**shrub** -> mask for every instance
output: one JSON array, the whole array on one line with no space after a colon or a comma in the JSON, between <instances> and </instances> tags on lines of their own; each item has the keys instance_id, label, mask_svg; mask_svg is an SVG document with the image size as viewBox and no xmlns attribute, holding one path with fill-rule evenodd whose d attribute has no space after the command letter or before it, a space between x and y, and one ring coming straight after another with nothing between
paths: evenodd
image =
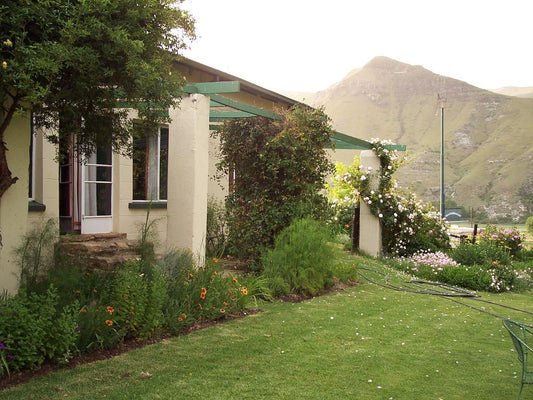
<instances>
[{"instance_id":1,"label":"shrub","mask_svg":"<svg viewBox=\"0 0 533 400\"><path fill-rule=\"evenodd\" d=\"M141 261L132 261L104 274L100 273L87 275L87 281L93 283L78 291L82 304L79 323L81 331L79 346L81 351L91 350L95 348L108 348L113 347L120 343L127 337L148 338L162 326L162 309L166 293L166 282L157 265L147 264Z\"/></svg>"},{"instance_id":2,"label":"shrub","mask_svg":"<svg viewBox=\"0 0 533 400\"><path fill-rule=\"evenodd\" d=\"M469 242L464 242L451 250L450 254L453 259L460 264L469 266L476 265L490 265L494 262L507 265L511 264L511 258L508 252L506 252L504 248L496 246L487 241L478 241L477 243L473 244Z\"/></svg>"},{"instance_id":3,"label":"shrub","mask_svg":"<svg viewBox=\"0 0 533 400\"><path fill-rule=\"evenodd\" d=\"M291 292L306 295L314 295L333 284L333 270L335 263L335 252L330 242L330 230L319 222L306 218L295 222L281 232L276 239L274 248L268 251L262 259L264 270L263 274L268 278L274 295L287 295Z\"/></svg>"},{"instance_id":4,"label":"shrub","mask_svg":"<svg viewBox=\"0 0 533 400\"><path fill-rule=\"evenodd\" d=\"M525 239L516 228L506 229L489 224L479 235L479 241L486 243L505 249L510 255L514 257L521 251L524 246L522 242Z\"/></svg>"},{"instance_id":5,"label":"shrub","mask_svg":"<svg viewBox=\"0 0 533 400\"><path fill-rule=\"evenodd\" d=\"M328 158L325 146L330 144L333 131L326 116L321 109L313 110L296 107L284 114L282 119L277 121L262 117L242 118L225 122L218 132L221 144L221 161L217 166L218 172L225 176L236 176L231 193L226 200L229 234L228 239L229 253L245 260L258 261L263 250L271 247L276 236L296 218L308 216L318 217L329 211L326 198L322 192L326 177L333 172L333 165Z\"/></svg>"},{"instance_id":6,"label":"shrub","mask_svg":"<svg viewBox=\"0 0 533 400\"><path fill-rule=\"evenodd\" d=\"M26 369L37 367L48 361L66 362L72 355L77 337L77 313L78 307L76 301L71 305L58 310L57 305L58 298L56 289L52 286L43 294L31 294L27 295L25 291L21 291L15 296L8 296L0 301L0 375Z\"/></svg>"},{"instance_id":7,"label":"shrub","mask_svg":"<svg viewBox=\"0 0 533 400\"><path fill-rule=\"evenodd\" d=\"M526 229L528 233L533 235L533 216L531 216L527 218L525 225L526 225Z\"/></svg>"},{"instance_id":8,"label":"shrub","mask_svg":"<svg viewBox=\"0 0 533 400\"><path fill-rule=\"evenodd\" d=\"M248 288L242 285L236 277L223 275L218 259L208 260L204 266L196 268L192 254L188 251L173 251L163 257L161 265L168 283L168 290L163 309L164 323L167 329L174 334L179 333L187 326L197 321L208 320L215 320L239 313L246 307L250 298Z\"/></svg>"},{"instance_id":9,"label":"shrub","mask_svg":"<svg viewBox=\"0 0 533 400\"><path fill-rule=\"evenodd\" d=\"M226 231L226 218L224 205L213 197L209 197L207 205L207 218L206 241L206 255L209 257L220 257L225 254L226 248L226 240L227 236Z\"/></svg>"},{"instance_id":10,"label":"shrub","mask_svg":"<svg viewBox=\"0 0 533 400\"><path fill-rule=\"evenodd\" d=\"M433 253L425 252L416 254L410 257L400 258L388 262L395 268L424 279L462 287L469 289L495 292L512 291L524 291L530 286L533 269L525 265L520 265L516 262L511 263L510 257L503 249L487 244L477 244L463 243L452 252L454 259L442 253ZM458 264L459 259L463 265Z\"/></svg>"}]
</instances>

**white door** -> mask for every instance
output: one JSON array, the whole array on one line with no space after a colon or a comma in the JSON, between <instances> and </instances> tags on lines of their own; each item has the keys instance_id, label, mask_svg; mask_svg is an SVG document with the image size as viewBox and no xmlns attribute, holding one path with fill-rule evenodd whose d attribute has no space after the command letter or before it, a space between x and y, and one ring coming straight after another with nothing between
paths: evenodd
<instances>
[{"instance_id":1,"label":"white door","mask_svg":"<svg viewBox=\"0 0 533 400\"><path fill-rule=\"evenodd\" d=\"M110 147L106 148L98 147L96 151L86 161L82 168L81 185L81 233L107 233L112 232L113 228L112 219L112 177L113 173L112 166L112 151Z\"/></svg>"}]
</instances>

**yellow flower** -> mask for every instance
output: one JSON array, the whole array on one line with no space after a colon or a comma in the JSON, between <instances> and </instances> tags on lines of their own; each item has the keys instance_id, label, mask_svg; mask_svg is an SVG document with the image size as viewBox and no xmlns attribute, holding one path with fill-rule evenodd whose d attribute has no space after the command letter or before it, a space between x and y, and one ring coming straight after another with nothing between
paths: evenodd
<instances>
[{"instance_id":1,"label":"yellow flower","mask_svg":"<svg viewBox=\"0 0 533 400\"><path fill-rule=\"evenodd\" d=\"M247 295L248 293L248 292L246 287L243 287L241 291L241 292L243 295Z\"/></svg>"},{"instance_id":2,"label":"yellow flower","mask_svg":"<svg viewBox=\"0 0 533 400\"><path fill-rule=\"evenodd\" d=\"M3 69L7 68L7 63L8 62L4 61L2 63L2 68L5 68Z\"/></svg>"},{"instance_id":3,"label":"yellow flower","mask_svg":"<svg viewBox=\"0 0 533 400\"><path fill-rule=\"evenodd\" d=\"M105 322L107 326L111 326L113 325L113 321L111 320L106 320Z\"/></svg>"},{"instance_id":4,"label":"yellow flower","mask_svg":"<svg viewBox=\"0 0 533 400\"><path fill-rule=\"evenodd\" d=\"M114 308L110 306L109 305L106 309L107 312L111 315L113 314L114 310Z\"/></svg>"},{"instance_id":5,"label":"yellow flower","mask_svg":"<svg viewBox=\"0 0 533 400\"><path fill-rule=\"evenodd\" d=\"M13 44L10 39L6 39L3 43L5 45L9 47L12 47Z\"/></svg>"},{"instance_id":6,"label":"yellow flower","mask_svg":"<svg viewBox=\"0 0 533 400\"><path fill-rule=\"evenodd\" d=\"M220 313L223 314L227 311L224 309L220 309Z\"/></svg>"}]
</instances>

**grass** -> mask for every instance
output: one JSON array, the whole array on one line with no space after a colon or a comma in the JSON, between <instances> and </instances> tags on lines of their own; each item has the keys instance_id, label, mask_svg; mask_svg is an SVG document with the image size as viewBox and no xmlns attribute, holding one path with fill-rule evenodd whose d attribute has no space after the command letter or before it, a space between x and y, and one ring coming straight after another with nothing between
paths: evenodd
<instances>
[{"instance_id":1,"label":"grass","mask_svg":"<svg viewBox=\"0 0 533 400\"><path fill-rule=\"evenodd\" d=\"M3 400L18 399L204 399L281 399L463 399L514 398L518 390L520 367L509 336L503 327L500 319L439 297L394 291L367 282L299 303L272 302L260 305L262 312L178 337L123 354L112 359L57 372L4 391L0 396ZM344 255L345 264L370 267L388 273L390 282L399 284L408 277L388 269L377 260ZM483 294L483 299L531 310L531 293L523 294ZM514 312L464 299L469 304L485 307L487 311L533 323L533 316ZM533 388L525 387L522 398L533 394Z\"/></svg>"}]
</instances>

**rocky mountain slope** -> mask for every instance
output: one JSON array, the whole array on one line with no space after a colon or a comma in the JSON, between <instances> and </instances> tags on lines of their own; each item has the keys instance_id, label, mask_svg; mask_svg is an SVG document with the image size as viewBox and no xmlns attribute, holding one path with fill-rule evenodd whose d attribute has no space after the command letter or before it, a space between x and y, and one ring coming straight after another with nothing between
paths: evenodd
<instances>
[{"instance_id":1,"label":"rocky mountain slope","mask_svg":"<svg viewBox=\"0 0 533 400\"><path fill-rule=\"evenodd\" d=\"M350 72L343 80L320 92L306 95L305 101L314 106L324 105L337 131L367 140L374 137L392 139L397 143L407 145L410 163L399 172L399 179L402 187L410 187L426 201L438 200L440 180L441 107L444 106L445 160L445 191L447 198L452 198L460 207L486 212L491 217L503 216L514 217L526 213L526 203L520 193L533 192L533 99L507 96L478 88L458 80L438 75L420 66L413 66L384 57L377 57L362 68Z\"/></svg>"}]
</instances>

